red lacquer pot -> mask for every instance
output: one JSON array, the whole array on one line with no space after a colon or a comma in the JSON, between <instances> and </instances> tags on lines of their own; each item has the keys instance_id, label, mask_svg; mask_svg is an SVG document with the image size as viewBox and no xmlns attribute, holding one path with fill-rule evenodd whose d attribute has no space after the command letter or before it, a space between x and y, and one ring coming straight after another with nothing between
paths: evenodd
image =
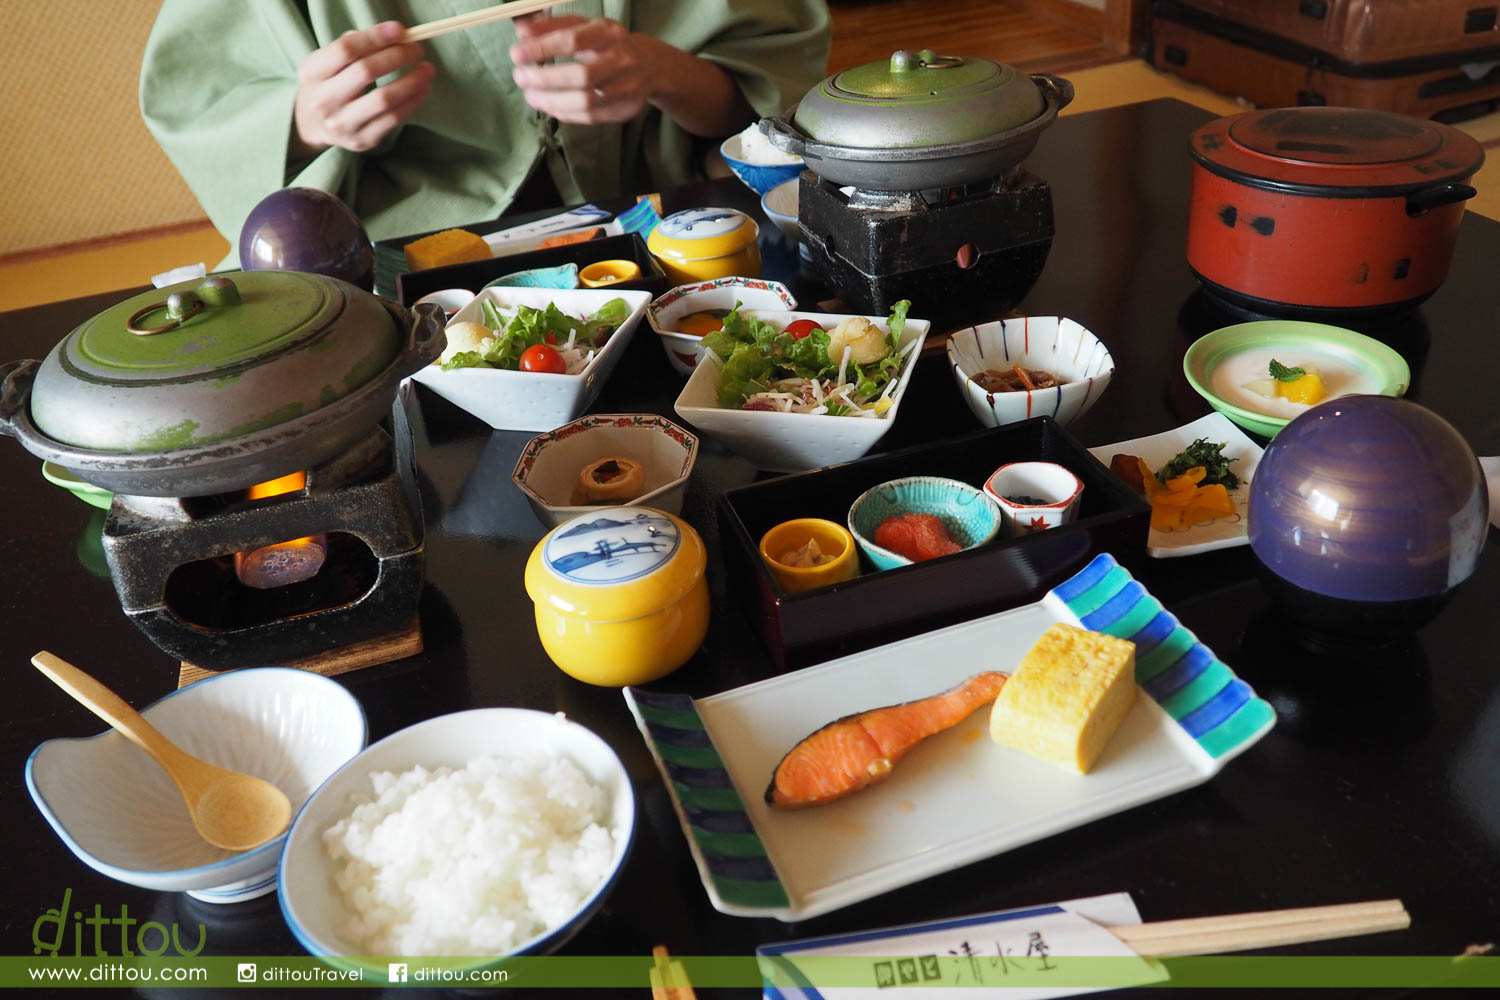
<instances>
[{"instance_id":1,"label":"red lacquer pot","mask_svg":"<svg viewBox=\"0 0 1500 1000\"><path fill-rule=\"evenodd\" d=\"M1210 291L1236 305L1271 314L1391 309L1421 302L1445 281L1466 201L1476 193L1466 182L1483 164L1484 150L1471 136L1445 125L1389 112L1348 108L1287 108L1256 111L1217 119L1194 132L1190 147L1193 161L1187 255L1190 267Z\"/></svg>"}]
</instances>

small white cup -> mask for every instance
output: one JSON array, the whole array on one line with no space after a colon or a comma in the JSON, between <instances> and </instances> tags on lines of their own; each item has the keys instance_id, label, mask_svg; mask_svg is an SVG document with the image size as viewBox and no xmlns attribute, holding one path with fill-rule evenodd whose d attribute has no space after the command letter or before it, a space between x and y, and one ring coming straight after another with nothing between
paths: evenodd
<instances>
[{"instance_id":1,"label":"small white cup","mask_svg":"<svg viewBox=\"0 0 1500 1000\"><path fill-rule=\"evenodd\" d=\"M467 289L455 288L435 291L419 298L414 305L429 303L437 304L444 311L446 318L451 319L453 315L466 306L476 297L476 293Z\"/></svg>"},{"instance_id":2,"label":"small white cup","mask_svg":"<svg viewBox=\"0 0 1500 1000\"><path fill-rule=\"evenodd\" d=\"M1066 468L1055 463L1040 461L1027 461L1003 465L985 482L984 489L999 505L1002 512L1004 533L1009 537L1019 537L1075 520L1083 488L1081 480Z\"/></svg>"}]
</instances>

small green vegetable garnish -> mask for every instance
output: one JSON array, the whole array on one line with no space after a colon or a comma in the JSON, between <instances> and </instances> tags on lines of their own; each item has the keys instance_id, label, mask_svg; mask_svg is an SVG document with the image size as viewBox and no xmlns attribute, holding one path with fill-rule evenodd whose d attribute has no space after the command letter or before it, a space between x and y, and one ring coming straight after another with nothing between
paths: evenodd
<instances>
[{"instance_id":1,"label":"small green vegetable garnish","mask_svg":"<svg viewBox=\"0 0 1500 1000\"><path fill-rule=\"evenodd\" d=\"M1305 374L1305 369L1301 367L1288 367L1273 358L1269 364L1269 375L1278 381L1286 383L1295 382Z\"/></svg>"},{"instance_id":2,"label":"small green vegetable garnish","mask_svg":"<svg viewBox=\"0 0 1500 1000\"><path fill-rule=\"evenodd\" d=\"M1229 491L1235 490L1239 484L1238 477L1229 469L1229 464L1239 459L1224 457L1222 450L1228 443L1210 443L1205 437L1196 440L1162 466L1156 473L1156 478L1163 484L1193 467L1203 466L1207 472L1199 485L1210 485L1221 482Z\"/></svg>"}]
</instances>

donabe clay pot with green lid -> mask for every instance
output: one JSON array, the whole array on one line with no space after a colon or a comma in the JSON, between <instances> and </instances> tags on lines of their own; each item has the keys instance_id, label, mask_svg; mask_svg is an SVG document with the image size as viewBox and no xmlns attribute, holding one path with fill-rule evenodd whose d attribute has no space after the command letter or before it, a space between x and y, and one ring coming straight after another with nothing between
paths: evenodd
<instances>
[{"instance_id":1,"label":"donabe clay pot with green lid","mask_svg":"<svg viewBox=\"0 0 1500 1000\"><path fill-rule=\"evenodd\" d=\"M916 190L960 185L1008 174L1034 147L1040 132L1074 96L1070 83L1046 73L1024 75L1012 67L982 58L942 55L926 50L897 50L889 60L864 64L827 77L783 115L762 120L761 129L778 149L803 157L809 168L832 183L874 190Z\"/></svg>"},{"instance_id":2,"label":"donabe clay pot with green lid","mask_svg":"<svg viewBox=\"0 0 1500 1000\"><path fill-rule=\"evenodd\" d=\"M122 493L149 496L194 496L233 490L314 465L350 448L388 413L400 380L434 359L444 346L440 311L409 311L337 279L310 273L264 270L229 273L140 293L86 320L60 341L42 362L22 361L0 367L0 431L17 437L30 451L92 483Z\"/></svg>"}]
</instances>

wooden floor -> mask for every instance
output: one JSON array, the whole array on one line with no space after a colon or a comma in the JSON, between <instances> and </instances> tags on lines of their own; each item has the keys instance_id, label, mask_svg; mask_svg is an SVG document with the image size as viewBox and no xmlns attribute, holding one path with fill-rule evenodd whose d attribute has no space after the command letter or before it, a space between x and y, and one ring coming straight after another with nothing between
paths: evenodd
<instances>
[{"instance_id":1,"label":"wooden floor","mask_svg":"<svg viewBox=\"0 0 1500 1000\"><path fill-rule=\"evenodd\" d=\"M830 72L887 58L896 50L930 48L939 53L981 57L1010 64L1026 72L1062 72L1114 61L1122 57L1101 45L1100 38L1029 11L1025 5L1004 0L831 0L833 35L829 64Z\"/></svg>"}]
</instances>

